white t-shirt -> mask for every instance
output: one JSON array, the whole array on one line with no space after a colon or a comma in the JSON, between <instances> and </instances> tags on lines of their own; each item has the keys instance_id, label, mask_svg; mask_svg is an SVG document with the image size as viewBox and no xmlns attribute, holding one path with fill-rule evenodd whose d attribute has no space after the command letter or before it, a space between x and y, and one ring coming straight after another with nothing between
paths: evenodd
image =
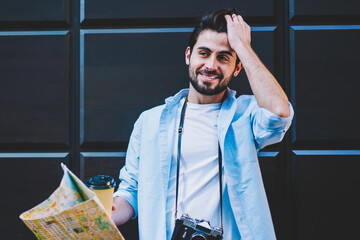
<instances>
[{"instance_id":1,"label":"white t-shirt","mask_svg":"<svg viewBox=\"0 0 360 240\"><path fill-rule=\"evenodd\" d=\"M219 112L221 107L221 103L213 104L199 104L187 103L184 122L181 146L181 152L179 182L178 205L178 218L187 213L190 217L198 219L204 219L210 221L211 227L221 227L219 186L218 140L217 127L217 121ZM178 134L175 134L174 147L167 200L167 218L170 214L172 220L168 230L172 232L175 226L174 212L175 210L176 185L176 169L178 138ZM240 239L239 235L234 235L233 230L236 225L230 209L226 185L223 177L223 209L224 231L224 239ZM177 116L176 131L178 129L184 98L180 103ZM229 224L233 227L227 226Z\"/></svg>"}]
</instances>

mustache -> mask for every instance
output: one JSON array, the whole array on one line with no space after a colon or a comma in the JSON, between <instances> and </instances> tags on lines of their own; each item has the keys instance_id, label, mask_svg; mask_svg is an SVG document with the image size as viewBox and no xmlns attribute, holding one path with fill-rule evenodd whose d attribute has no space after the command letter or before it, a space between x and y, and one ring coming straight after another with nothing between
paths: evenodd
<instances>
[{"instance_id":1,"label":"mustache","mask_svg":"<svg viewBox=\"0 0 360 240\"><path fill-rule=\"evenodd\" d=\"M200 70L202 69L197 69L196 71L196 75L206 73L204 74L216 75L217 77L217 78L221 79L223 78L223 74L218 72L215 70L211 71L206 69Z\"/></svg>"}]
</instances>

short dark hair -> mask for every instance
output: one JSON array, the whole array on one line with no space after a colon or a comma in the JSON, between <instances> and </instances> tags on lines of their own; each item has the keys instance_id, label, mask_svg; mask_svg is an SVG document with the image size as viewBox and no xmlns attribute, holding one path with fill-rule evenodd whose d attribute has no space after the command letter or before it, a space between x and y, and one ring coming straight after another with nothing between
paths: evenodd
<instances>
[{"instance_id":1,"label":"short dark hair","mask_svg":"<svg viewBox=\"0 0 360 240\"><path fill-rule=\"evenodd\" d=\"M230 9L222 9L211 11L210 11L202 17L200 21L196 26L190 36L189 41L190 52L192 52L193 48L196 43L201 32L205 30L211 30L215 31L219 33L227 33L227 24L224 16L227 15L237 14L237 13L236 9L232 8ZM236 66L240 61L237 55L236 57Z\"/></svg>"}]
</instances>

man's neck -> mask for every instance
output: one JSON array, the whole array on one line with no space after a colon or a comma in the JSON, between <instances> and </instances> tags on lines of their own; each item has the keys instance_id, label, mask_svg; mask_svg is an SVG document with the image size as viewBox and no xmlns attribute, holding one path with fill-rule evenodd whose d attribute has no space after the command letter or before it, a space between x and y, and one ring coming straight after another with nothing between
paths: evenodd
<instances>
[{"instance_id":1,"label":"man's neck","mask_svg":"<svg viewBox=\"0 0 360 240\"><path fill-rule=\"evenodd\" d=\"M226 90L218 94L210 96L201 94L194 89L190 83L190 86L188 98L188 102L198 104L206 104L219 103L223 101L224 95Z\"/></svg>"}]
</instances>

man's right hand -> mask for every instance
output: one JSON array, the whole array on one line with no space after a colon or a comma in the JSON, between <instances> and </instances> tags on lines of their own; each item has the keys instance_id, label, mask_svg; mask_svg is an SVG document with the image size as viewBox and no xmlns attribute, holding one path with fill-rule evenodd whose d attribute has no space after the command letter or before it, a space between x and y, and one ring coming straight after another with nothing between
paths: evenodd
<instances>
[{"instance_id":1,"label":"man's right hand","mask_svg":"<svg viewBox=\"0 0 360 240\"><path fill-rule=\"evenodd\" d=\"M133 208L132 207L126 200L121 197L116 197L113 199L112 212L111 217L114 222L117 226L125 223L134 217L135 213Z\"/></svg>"},{"instance_id":2,"label":"man's right hand","mask_svg":"<svg viewBox=\"0 0 360 240\"><path fill-rule=\"evenodd\" d=\"M251 30L250 26L246 23L240 15L233 14L232 16L228 15L224 16L226 20L227 24L227 34L229 43L231 48L238 54L239 51L244 50L241 48L251 48ZM242 61L242 60L239 55L240 61ZM240 49L238 48L241 47Z\"/></svg>"}]
</instances>

